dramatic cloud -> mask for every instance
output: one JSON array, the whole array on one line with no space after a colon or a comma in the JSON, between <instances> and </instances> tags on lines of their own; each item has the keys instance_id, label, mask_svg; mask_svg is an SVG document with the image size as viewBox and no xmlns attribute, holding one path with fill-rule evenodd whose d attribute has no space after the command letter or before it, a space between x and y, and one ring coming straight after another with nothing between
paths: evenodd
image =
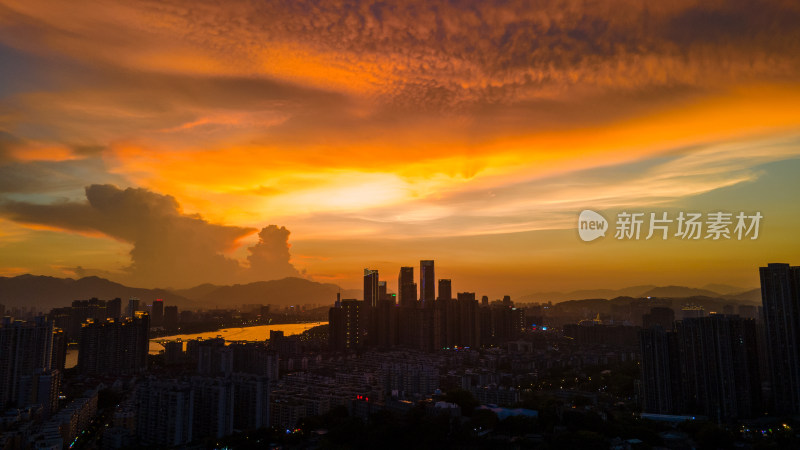
<instances>
[{"instance_id":1,"label":"dramatic cloud","mask_svg":"<svg viewBox=\"0 0 800 450\"><path fill-rule=\"evenodd\" d=\"M306 271L357 285L360 266L377 254L409 263L431 249L460 254L459 263L487 266L485 278L515 272L515 276L543 269L511 234L564 232L559 239L545 239L555 255L579 252L570 231L575 209L687 205L722 192L722 203L737 208L743 186L773 186L779 193L795 192L796 174L784 170L800 155L800 3L794 0L556 1L341 0L233 1L146 0L114 1L4 0L0 7L0 197L6 201L0 228L0 265L56 274L64 267L119 267L131 263L126 275L178 285L168 277L248 280L297 273L288 260L288 230L269 227L257 235L265 215L292 230L292 249ZM779 242L800 213L793 210L758 247L777 256L794 249ZM85 204L83 188L89 183L140 187L128 194L93 192ZM664 261L682 261L687 252L668 248L658 256ZM620 256L620 261L639 261L650 253L642 248ZM732 252L724 263L755 257L752 251ZM135 234L130 221L139 220L146 236ZM481 241L481 250L470 253L469 240ZM231 252L241 240L253 247ZM113 236L118 242L84 236Z\"/></svg>"},{"instance_id":2,"label":"dramatic cloud","mask_svg":"<svg viewBox=\"0 0 800 450\"><path fill-rule=\"evenodd\" d=\"M288 230L271 226L263 229L260 234L261 240L251 251L251 269L243 268L238 261L224 255L236 248L238 240L255 232L256 229L208 223L198 215L185 215L174 197L155 193L147 190L130 188L123 190L111 185L92 185L86 188L87 203L66 202L53 204L38 204L8 201L2 204L2 213L14 221L86 233L99 233L132 244L131 265L127 270L131 280L140 284L154 286L189 286L206 282L230 282L244 280L269 279L299 274L289 262Z\"/></svg>"},{"instance_id":3,"label":"dramatic cloud","mask_svg":"<svg viewBox=\"0 0 800 450\"><path fill-rule=\"evenodd\" d=\"M288 239L291 232L284 227L278 227L275 225L270 225L259 232L259 242L247 250L251 253L248 257L252 274L260 279L274 279L300 275L298 271L289 261L290 257Z\"/></svg>"},{"instance_id":4,"label":"dramatic cloud","mask_svg":"<svg viewBox=\"0 0 800 450\"><path fill-rule=\"evenodd\" d=\"M19 47L44 51L53 49L77 57L145 70L189 74L268 77L335 90L386 96L391 103L447 107L466 101L519 101L520 96L547 95L577 85L635 88L657 85L701 84L711 86L720 81L777 72L790 76L796 67L800 18L796 2L703 2L678 1L653 5L630 0L588 3L583 1L529 2L361 1L213 2L161 1L108 2L92 3L92 9L34 1L7 1L4 10L8 41Z\"/></svg>"}]
</instances>

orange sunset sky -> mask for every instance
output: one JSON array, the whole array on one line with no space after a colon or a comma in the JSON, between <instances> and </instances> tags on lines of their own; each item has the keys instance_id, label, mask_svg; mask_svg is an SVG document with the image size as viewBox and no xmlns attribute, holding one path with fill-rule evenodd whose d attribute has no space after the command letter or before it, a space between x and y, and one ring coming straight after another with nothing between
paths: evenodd
<instances>
[{"instance_id":1,"label":"orange sunset sky","mask_svg":"<svg viewBox=\"0 0 800 450\"><path fill-rule=\"evenodd\" d=\"M400 266L435 258L438 278L452 278L454 290L495 296L649 284L758 286L757 267L770 262L800 263L800 3L793 1L464 1L82 1L5 0L0 5L0 275L101 276L133 286L183 288L206 282L225 284L297 276L357 289L364 267L378 269L394 291ZM578 238L577 216L583 208L599 211L612 223L620 211L762 213L759 239L617 240L611 232L594 243Z\"/></svg>"}]
</instances>

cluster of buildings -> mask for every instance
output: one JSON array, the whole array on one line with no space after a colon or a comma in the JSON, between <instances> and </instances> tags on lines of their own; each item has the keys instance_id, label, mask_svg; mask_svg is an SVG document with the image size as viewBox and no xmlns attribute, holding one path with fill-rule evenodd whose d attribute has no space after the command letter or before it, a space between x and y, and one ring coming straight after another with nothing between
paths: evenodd
<instances>
[{"instance_id":1,"label":"cluster of buildings","mask_svg":"<svg viewBox=\"0 0 800 450\"><path fill-rule=\"evenodd\" d=\"M0 328L0 404L5 412L0 421L1 436L0 446L58 448L76 442L93 419L103 416L102 448L120 448L133 443L155 446L181 446L230 435L236 431L272 427L291 430L303 418L345 408L350 415L366 418L380 410L402 413L423 402L431 414L461 415L457 407L437 400L444 391L467 390L481 405L519 405L523 388L541 389L568 399L580 394L596 406L605 390L581 391L582 371L641 362L641 383L624 397L633 402L640 400L647 414L705 416L720 423L765 414L800 414L800 268L778 263L761 268L763 307L741 305L736 316L732 306L707 316L701 306L685 305L677 312L663 299L632 299L627 305L616 301L604 321L598 311L570 310L549 304L516 307L509 297L492 302L469 293L452 294L451 280L435 280L434 261L421 261L418 283L412 267L400 268L398 294L390 294L376 270L365 270L363 300L337 298L329 313L327 343L311 345L309 335L286 336L274 330L266 341L233 343L222 338L164 342L164 353L156 359L149 356L150 336L178 319L177 311L156 300L147 312L134 298L124 308L119 299L75 301L72 306L24 321L4 318ZM62 395L68 341L78 343L78 362L72 378L80 381L69 396ZM104 412L98 409L98 393L111 389L122 399ZM552 378L552 373L573 373L574 381ZM254 314L266 311L253 307Z\"/></svg>"},{"instance_id":2,"label":"cluster of buildings","mask_svg":"<svg viewBox=\"0 0 800 450\"><path fill-rule=\"evenodd\" d=\"M640 331L643 410L648 413L674 415L698 414L719 422L756 417L766 413L783 415L800 413L800 267L791 267L787 264L770 264L760 269L763 315L758 319L728 313L705 316L684 314L683 320L677 321L663 310L655 309L645 317L645 328Z\"/></svg>"},{"instance_id":3,"label":"cluster of buildings","mask_svg":"<svg viewBox=\"0 0 800 450\"><path fill-rule=\"evenodd\" d=\"M0 422L2 429L13 428L14 433L3 433L0 447L21 448L32 444L38 448L59 448L73 441L96 415L98 389L90 389L68 402L62 393L67 345L65 330L55 326L56 322L52 317L42 315L28 321L4 317L0 326L0 407L4 413ZM134 316L115 319L97 315L103 320L88 318L81 325L77 338L79 343L78 372L81 376L117 376L143 373L147 368L149 314L134 310ZM90 301L79 306L76 310L97 309L100 302Z\"/></svg>"},{"instance_id":4,"label":"cluster of buildings","mask_svg":"<svg viewBox=\"0 0 800 450\"><path fill-rule=\"evenodd\" d=\"M65 348L63 333L53 327L53 323L41 315L33 321L16 321L8 317L1 318L0 327L0 406L4 410L10 407L15 407L17 411L28 410L25 414L48 417L57 409L59 391L64 365L63 352Z\"/></svg>"},{"instance_id":5,"label":"cluster of buildings","mask_svg":"<svg viewBox=\"0 0 800 450\"><path fill-rule=\"evenodd\" d=\"M90 320L95 323L104 321L108 319L118 320L126 318L135 317L137 312L147 311L150 317L149 326L155 328L164 328L168 334L178 332L178 306L165 306L162 299L155 299L151 305L145 305L140 299L132 298L124 305L121 299L103 300L93 298L88 300L74 300L70 306L58 308L53 308L47 316L54 322L54 326L63 330L68 342L77 342L84 324Z\"/></svg>"},{"instance_id":6,"label":"cluster of buildings","mask_svg":"<svg viewBox=\"0 0 800 450\"><path fill-rule=\"evenodd\" d=\"M200 375L182 378L149 377L137 384L134 398L135 420L130 429L125 429L130 435L126 443L136 442L148 446L180 446L206 438L219 438L232 434L234 429L243 430L259 429L269 426L269 378L260 375L237 372L218 376Z\"/></svg>"},{"instance_id":7,"label":"cluster of buildings","mask_svg":"<svg viewBox=\"0 0 800 450\"><path fill-rule=\"evenodd\" d=\"M515 308L509 296L490 304L487 296L477 301L475 293L463 292L453 297L451 279L435 279L435 268L433 260L421 260L419 284L415 282L413 267L401 267L398 280L398 294L388 294L386 281L380 280L378 270L364 269L364 300L339 298L329 312L330 335L329 340L331 350L342 351L365 348L379 348L388 349L400 347L429 351L445 348L468 347L478 348L484 345L499 344L519 337L526 327L525 310Z\"/></svg>"}]
</instances>

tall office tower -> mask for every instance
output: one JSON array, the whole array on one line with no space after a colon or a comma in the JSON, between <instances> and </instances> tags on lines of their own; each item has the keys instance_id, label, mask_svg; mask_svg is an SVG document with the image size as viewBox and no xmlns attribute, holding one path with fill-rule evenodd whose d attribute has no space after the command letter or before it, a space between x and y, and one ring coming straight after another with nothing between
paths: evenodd
<instances>
[{"instance_id":1,"label":"tall office tower","mask_svg":"<svg viewBox=\"0 0 800 450\"><path fill-rule=\"evenodd\" d=\"M364 310L364 302L354 299L344 299L337 303L329 312L330 332L329 339L329 343L333 350L341 351L358 348L362 343L362 334Z\"/></svg>"},{"instance_id":2,"label":"tall office tower","mask_svg":"<svg viewBox=\"0 0 800 450\"><path fill-rule=\"evenodd\" d=\"M108 374L112 375L141 373L146 370L149 347L148 335L149 331L149 314L139 311L135 317L118 320L110 319L99 322L88 321L84 323L80 333L78 359L78 369L81 374Z\"/></svg>"},{"instance_id":3,"label":"tall office tower","mask_svg":"<svg viewBox=\"0 0 800 450\"><path fill-rule=\"evenodd\" d=\"M216 377L204 377L196 376L191 379L194 410L194 421L192 427L194 439L211 438L220 438L233 433L234 413L234 393L233 384L230 378Z\"/></svg>"},{"instance_id":4,"label":"tall office tower","mask_svg":"<svg viewBox=\"0 0 800 450\"><path fill-rule=\"evenodd\" d=\"M120 318L122 312L121 307L121 298L115 298L106 302L106 317L116 319Z\"/></svg>"},{"instance_id":5,"label":"tall office tower","mask_svg":"<svg viewBox=\"0 0 800 450\"><path fill-rule=\"evenodd\" d=\"M771 386L775 412L781 414L800 414L800 267L791 267L787 264L772 263L759 269L768 360L771 376Z\"/></svg>"},{"instance_id":6,"label":"tall office tower","mask_svg":"<svg viewBox=\"0 0 800 450\"><path fill-rule=\"evenodd\" d=\"M364 286L363 299L366 305L372 307L377 306L377 302L379 299L379 292L378 288L379 278L378 270L364 269Z\"/></svg>"},{"instance_id":7,"label":"tall office tower","mask_svg":"<svg viewBox=\"0 0 800 450\"><path fill-rule=\"evenodd\" d=\"M386 300L390 299L388 292L387 286L387 282L385 281L379 281L378 284L378 303L382 300Z\"/></svg>"},{"instance_id":8,"label":"tall office tower","mask_svg":"<svg viewBox=\"0 0 800 450\"><path fill-rule=\"evenodd\" d=\"M164 303L162 299L157 299L152 303L151 322L151 327L162 327L164 323Z\"/></svg>"},{"instance_id":9,"label":"tall office tower","mask_svg":"<svg viewBox=\"0 0 800 450\"><path fill-rule=\"evenodd\" d=\"M126 317L133 317L135 316L135 312L140 310L140 300L137 298L133 297L129 299L128 306L126 312Z\"/></svg>"},{"instance_id":10,"label":"tall office tower","mask_svg":"<svg viewBox=\"0 0 800 450\"><path fill-rule=\"evenodd\" d=\"M20 398L20 384L22 377L33 375L42 371L50 372L52 360L53 324L43 316L38 316L33 322L19 321L13 321L9 316L0 320L0 409L17 402ZM22 407L28 405L16 405Z\"/></svg>"},{"instance_id":11,"label":"tall office tower","mask_svg":"<svg viewBox=\"0 0 800 450\"><path fill-rule=\"evenodd\" d=\"M178 310L177 306L165 306L164 311L164 325L165 329L168 334L175 334L179 331L178 322Z\"/></svg>"},{"instance_id":12,"label":"tall office tower","mask_svg":"<svg viewBox=\"0 0 800 450\"><path fill-rule=\"evenodd\" d=\"M754 417L761 413L761 391L757 349L755 320L735 316L713 315L708 317L689 319L676 323L684 386L683 399L687 401L687 411L708 416L718 422L734 419Z\"/></svg>"},{"instance_id":13,"label":"tall office tower","mask_svg":"<svg viewBox=\"0 0 800 450\"><path fill-rule=\"evenodd\" d=\"M428 308L433 307L436 294L436 283L434 265L434 260L420 260L420 300L423 307Z\"/></svg>"},{"instance_id":14,"label":"tall office tower","mask_svg":"<svg viewBox=\"0 0 800 450\"><path fill-rule=\"evenodd\" d=\"M682 401L681 368L679 357L677 334L663 328L647 328L639 331L640 350L642 355L641 366L643 397L643 410L648 413L665 414L677 414L683 411L685 405Z\"/></svg>"},{"instance_id":15,"label":"tall office tower","mask_svg":"<svg viewBox=\"0 0 800 450\"><path fill-rule=\"evenodd\" d=\"M401 267L398 282L399 304L404 307L412 307L416 306L417 300L417 286L414 280L414 267Z\"/></svg>"},{"instance_id":16,"label":"tall office tower","mask_svg":"<svg viewBox=\"0 0 800 450\"><path fill-rule=\"evenodd\" d=\"M642 317L643 328L650 328L656 326L660 326L663 330L668 331L672 329L675 318L675 313L672 308L664 307L656 307L651 308L650 313L644 314Z\"/></svg>"},{"instance_id":17,"label":"tall office tower","mask_svg":"<svg viewBox=\"0 0 800 450\"><path fill-rule=\"evenodd\" d=\"M452 297L452 285L450 279L440 279L438 282L438 300L450 300Z\"/></svg>"},{"instance_id":18,"label":"tall office tower","mask_svg":"<svg viewBox=\"0 0 800 450\"><path fill-rule=\"evenodd\" d=\"M180 382L173 380L159 380L152 378L138 384L136 390L137 409L136 426L137 435L142 445L159 446L182 446L188 444L193 438L194 405L191 385L186 382Z\"/></svg>"}]
</instances>

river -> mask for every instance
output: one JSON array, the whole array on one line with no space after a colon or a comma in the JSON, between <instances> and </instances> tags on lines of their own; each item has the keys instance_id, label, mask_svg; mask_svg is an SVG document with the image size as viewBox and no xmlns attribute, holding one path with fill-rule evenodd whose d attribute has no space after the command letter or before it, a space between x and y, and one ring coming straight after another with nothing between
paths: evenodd
<instances>
[{"instance_id":1,"label":"river","mask_svg":"<svg viewBox=\"0 0 800 450\"><path fill-rule=\"evenodd\" d=\"M182 334L158 337L150 341L149 352L151 355L156 354L163 350L163 346L158 342L163 341L173 341L179 339L185 341L199 338L208 339L219 337L223 337L228 341L261 341L268 340L270 330L283 331L286 336L299 334L311 328L321 325L325 325L329 322L312 322L310 323L300 323L284 324L264 325L245 327L226 328L214 331L190 334ZM67 350L65 365L66 369L77 366L78 352L77 347L72 347Z\"/></svg>"}]
</instances>

